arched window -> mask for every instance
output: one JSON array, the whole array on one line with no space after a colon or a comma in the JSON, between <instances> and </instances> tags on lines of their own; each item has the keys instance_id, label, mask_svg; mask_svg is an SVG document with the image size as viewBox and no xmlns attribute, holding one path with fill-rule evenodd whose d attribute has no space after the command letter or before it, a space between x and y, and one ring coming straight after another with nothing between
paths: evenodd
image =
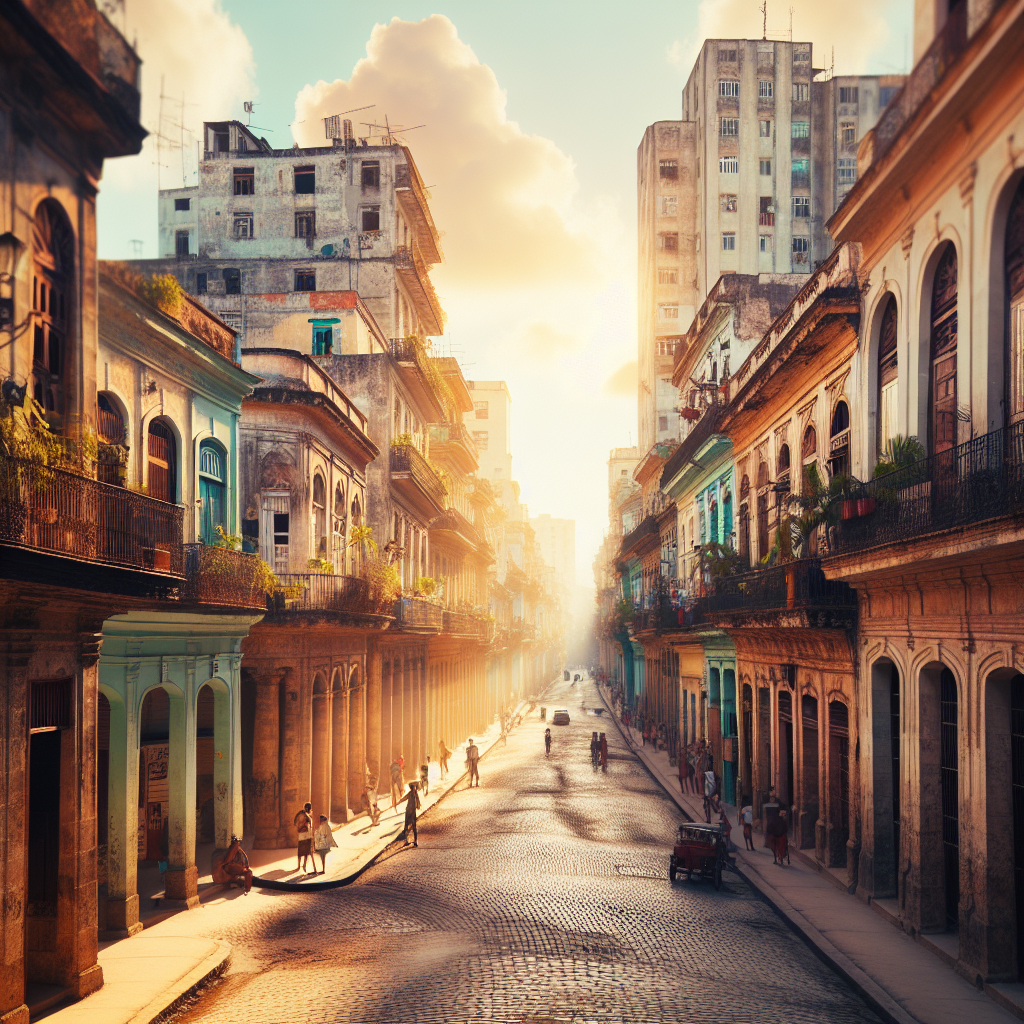
<instances>
[{"instance_id":1,"label":"arched window","mask_svg":"<svg viewBox=\"0 0 1024 1024\"><path fill-rule=\"evenodd\" d=\"M1005 261L1008 303L1009 307L1005 378L1007 382L1006 404L1010 424L1014 424L1024 418L1024 177L1018 183L1009 211L1005 240Z\"/></svg>"},{"instance_id":2,"label":"arched window","mask_svg":"<svg viewBox=\"0 0 1024 1024\"><path fill-rule=\"evenodd\" d=\"M750 554L749 492L750 488L749 477L745 474L742 478L740 488L740 502L738 529L738 537L739 553L744 560L749 560Z\"/></svg>"},{"instance_id":3,"label":"arched window","mask_svg":"<svg viewBox=\"0 0 1024 1024\"><path fill-rule=\"evenodd\" d=\"M777 478L779 483L788 483L790 479L791 460L789 444L782 444L780 447L777 462Z\"/></svg>"},{"instance_id":4,"label":"arched window","mask_svg":"<svg viewBox=\"0 0 1024 1024\"><path fill-rule=\"evenodd\" d=\"M731 536L733 532L733 509L732 496L730 487L726 486L723 490L722 495L722 539L724 544L729 544Z\"/></svg>"},{"instance_id":5,"label":"arched window","mask_svg":"<svg viewBox=\"0 0 1024 1024\"><path fill-rule=\"evenodd\" d=\"M114 445L126 445L125 425L123 417L115 401L100 392L97 396L97 433L100 440L104 443Z\"/></svg>"},{"instance_id":6,"label":"arched window","mask_svg":"<svg viewBox=\"0 0 1024 1024\"><path fill-rule=\"evenodd\" d=\"M216 544L220 538L217 527L226 530L226 459L225 452L217 442L208 439L201 442L199 453L200 538L204 544Z\"/></svg>"},{"instance_id":7,"label":"arched window","mask_svg":"<svg viewBox=\"0 0 1024 1024\"><path fill-rule=\"evenodd\" d=\"M98 392L96 413L97 437L102 444L97 453L97 480L117 486L125 486L126 481L128 452L125 422L120 410L119 403L112 397Z\"/></svg>"},{"instance_id":8,"label":"arched window","mask_svg":"<svg viewBox=\"0 0 1024 1024\"><path fill-rule=\"evenodd\" d=\"M332 553L331 559L335 566L335 572L344 573L344 565L347 525L345 494L340 481L336 486L334 498L333 514Z\"/></svg>"},{"instance_id":9,"label":"arched window","mask_svg":"<svg viewBox=\"0 0 1024 1024\"><path fill-rule=\"evenodd\" d=\"M879 338L878 359L878 397L877 404L878 448L880 453L884 449L889 439L896 435L898 366L897 357L897 306L895 298L890 295L882 315Z\"/></svg>"},{"instance_id":10,"label":"arched window","mask_svg":"<svg viewBox=\"0 0 1024 1024\"><path fill-rule=\"evenodd\" d=\"M33 269L32 314L33 346L32 395L53 421L50 425L60 427L65 410L66 350L67 331L71 312L71 288L74 278L74 236L63 209L55 202L46 199L39 207L32 227Z\"/></svg>"},{"instance_id":11,"label":"arched window","mask_svg":"<svg viewBox=\"0 0 1024 1024\"><path fill-rule=\"evenodd\" d=\"M315 557L325 559L327 555L326 485L323 478L319 473L314 476L312 501L313 509L313 536L315 547Z\"/></svg>"},{"instance_id":12,"label":"arched window","mask_svg":"<svg viewBox=\"0 0 1024 1024\"><path fill-rule=\"evenodd\" d=\"M802 479L802 494L809 494L813 489L812 483L817 476L816 464L817 460L817 449L816 432L813 424L808 424L804 432L801 445Z\"/></svg>"},{"instance_id":13,"label":"arched window","mask_svg":"<svg viewBox=\"0 0 1024 1024\"><path fill-rule=\"evenodd\" d=\"M153 497L168 502L176 502L177 492L177 473L175 440L171 429L159 419L155 419L149 423L147 442L147 466L148 494Z\"/></svg>"},{"instance_id":14,"label":"arched window","mask_svg":"<svg viewBox=\"0 0 1024 1024\"><path fill-rule=\"evenodd\" d=\"M805 430L802 441L801 450L801 456L803 460L815 457L817 452L816 437L816 432L813 424L809 424Z\"/></svg>"},{"instance_id":15,"label":"arched window","mask_svg":"<svg viewBox=\"0 0 1024 1024\"><path fill-rule=\"evenodd\" d=\"M849 471L849 438L850 418L848 405L845 400L840 399L836 404L833 414L830 430L829 467L832 476L847 475Z\"/></svg>"},{"instance_id":16,"label":"arched window","mask_svg":"<svg viewBox=\"0 0 1024 1024\"><path fill-rule=\"evenodd\" d=\"M709 541L713 543L720 543L719 526L719 512L717 500L712 496L709 502L709 520L710 524L709 537Z\"/></svg>"},{"instance_id":17,"label":"arched window","mask_svg":"<svg viewBox=\"0 0 1024 1024\"><path fill-rule=\"evenodd\" d=\"M757 483L758 489L756 504L757 526L757 558L763 558L769 550L769 529L768 516L769 502L767 488L769 481L769 471L767 462L760 462L758 469Z\"/></svg>"},{"instance_id":18,"label":"arched window","mask_svg":"<svg viewBox=\"0 0 1024 1024\"><path fill-rule=\"evenodd\" d=\"M932 290L930 330L930 394L929 438L932 454L938 454L955 447L957 439L956 423L957 409L957 292L958 268L956 250L952 243L947 244L936 269Z\"/></svg>"},{"instance_id":19,"label":"arched window","mask_svg":"<svg viewBox=\"0 0 1024 1024\"><path fill-rule=\"evenodd\" d=\"M355 545L348 548L350 560L350 570L353 575L357 575L360 569L362 562L362 554L361 545ZM361 506L358 496L354 496L351 502L350 509L350 522L352 530L362 525Z\"/></svg>"}]
</instances>

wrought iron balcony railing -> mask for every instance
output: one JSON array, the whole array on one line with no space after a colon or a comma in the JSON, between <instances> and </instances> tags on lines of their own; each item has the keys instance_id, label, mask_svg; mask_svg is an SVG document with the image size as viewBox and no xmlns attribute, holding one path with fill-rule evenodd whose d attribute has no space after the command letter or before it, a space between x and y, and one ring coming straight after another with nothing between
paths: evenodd
<instances>
[{"instance_id":1,"label":"wrought iron balcony railing","mask_svg":"<svg viewBox=\"0 0 1024 1024\"><path fill-rule=\"evenodd\" d=\"M406 628L429 630L442 630L444 626L444 611L441 606L432 603L418 598L401 598L394 606L394 615L399 624Z\"/></svg>"},{"instance_id":2,"label":"wrought iron balcony railing","mask_svg":"<svg viewBox=\"0 0 1024 1024\"><path fill-rule=\"evenodd\" d=\"M185 548L185 569L186 581L181 595L184 601L204 605L265 611L267 605L267 595L261 581L258 555L202 544L187 544Z\"/></svg>"},{"instance_id":3,"label":"wrought iron balcony railing","mask_svg":"<svg viewBox=\"0 0 1024 1024\"><path fill-rule=\"evenodd\" d=\"M484 639L489 639L492 634L493 623L487 618L471 612L444 610L443 615L443 629L445 633L468 636Z\"/></svg>"},{"instance_id":4,"label":"wrought iron balcony railing","mask_svg":"<svg viewBox=\"0 0 1024 1024\"><path fill-rule=\"evenodd\" d=\"M857 608L856 593L843 581L826 579L821 569L820 559L810 557L716 579L709 588L709 593L697 602L702 615L721 612L770 611L823 608Z\"/></svg>"},{"instance_id":5,"label":"wrought iron balcony railing","mask_svg":"<svg viewBox=\"0 0 1024 1024\"><path fill-rule=\"evenodd\" d=\"M397 474L407 475L439 508L443 509L447 492L446 486L432 467L413 445L392 445L390 451L390 470L393 477Z\"/></svg>"},{"instance_id":6,"label":"wrought iron balcony railing","mask_svg":"<svg viewBox=\"0 0 1024 1024\"><path fill-rule=\"evenodd\" d=\"M0 455L0 542L76 559L179 576L185 571L182 539L183 508L66 470L42 466Z\"/></svg>"},{"instance_id":7,"label":"wrought iron balcony railing","mask_svg":"<svg viewBox=\"0 0 1024 1024\"><path fill-rule=\"evenodd\" d=\"M866 483L856 503L857 516L841 520L832 540L831 553L840 555L907 540L931 533L1024 512L1024 423L1018 423L984 435Z\"/></svg>"},{"instance_id":8,"label":"wrought iron balcony railing","mask_svg":"<svg viewBox=\"0 0 1024 1024\"><path fill-rule=\"evenodd\" d=\"M367 581L357 577L314 573L278 573L277 577L279 589L267 599L267 608L272 613L323 611L353 614L373 614L379 611L371 600Z\"/></svg>"}]
</instances>

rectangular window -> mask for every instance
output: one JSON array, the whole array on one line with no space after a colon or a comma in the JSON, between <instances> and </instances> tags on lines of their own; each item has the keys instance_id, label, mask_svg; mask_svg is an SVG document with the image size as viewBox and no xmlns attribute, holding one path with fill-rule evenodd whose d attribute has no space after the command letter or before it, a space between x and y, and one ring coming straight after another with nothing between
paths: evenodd
<instances>
[{"instance_id":1,"label":"rectangular window","mask_svg":"<svg viewBox=\"0 0 1024 1024\"><path fill-rule=\"evenodd\" d=\"M844 146L851 146L856 144L856 127L855 123L845 122L841 124L841 141Z\"/></svg>"},{"instance_id":2,"label":"rectangular window","mask_svg":"<svg viewBox=\"0 0 1024 1024\"><path fill-rule=\"evenodd\" d=\"M792 98L793 102L805 102L809 100L809 83L795 82L792 86Z\"/></svg>"},{"instance_id":3,"label":"rectangular window","mask_svg":"<svg viewBox=\"0 0 1024 1024\"><path fill-rule=\"evenodd\" d=\"M809 160L805 158L792 161L791 176L793 186L806 186L809 182Z\"/></svg>"},{"instance_id":4,"label":"rectangular window","mask_svg":"<svg viewBox=\"0 0 1024 1024\"><path fill-rule=\"evenodd\" d=\"M763 226L774 226L775 209L772 196L762 196L759 200L759 224Z\"/></svg>"},{"instance_id":5,"label":"rectangular window","mask_svg":"<svg viewBox=\"0 0 1024 1024\"><path fill-rule=\"evenodd\" d=\"M792 262L795 264L808 264L809 239L805 236L794 236L792 240Z\"/></svg>"},{"instance_id":6,"label":"rectangular window","mask_svg":"<svg viewBox=\"0 0 1024 1024\"><path fill-rule=\"evenodd\" d=\"M718 49L718 63L736 63L737 57L737 49Z\"/></svg>"},{"instance_id":7,"label":"rectangular window","mask_svg":"<svg viewBox=\"0 0 1024 1024\"><path fill-rule=\"evenodd\" d=\"M667 305L659 307L660 313L662 319L673 319L677 320L679 317L679 310L678 306L671 306Z\"/></svg>"},{"instance_id":8,"label":"rectangular window","mask_svg":"<svg viewBox=\"0 0 1024 1024\"><path fill-rule=\"evenodd\" d=\"M772 163L770 159L760 159L760 175L769 176L772 174Z\"/></svg>"},{"instance_id":9,"label":"rectangular window","mask_svg":"<svg viewBox=\"0 0 1024 1024\"><path fill-rule=\"evenodd\" d=\"M720 173L727 174L739 174L739 164L738 157L721 157L719 161L719 167Z\"/></svg>"},{"instance_id":10,"label":"rectangular window","mask_svg":"<svg viewBox=\"0 0 1024 1024\"><path fill-rule=\"evenodd\" d=\"M794 218L810 218L810 197L804 196L793 196L793 214Z\"/></svg>"},{"instance_id":11,"label":"rectangular window","mask_svg":"<svg viewBox=\"0 0 1024 1024\"><path fill-rule=\"evenodd\" d=\"M791 137L795 139L800 138L805 138L809 137L809 122L805 121L793 121L791 125Z\"/></svg>"},{"instance_id":12,"label":"rectangular window","mask_svg":"<svg viewBox=\"0 0 1024 1024\"><path fill-rule=\"evenodd\" d=\"M733 232L727 232L722 234L722 249L725 251L734 251L736 247L736 234Z\"/></svg>"},{"instance_id":13,"label":"rectangular window","mask_svg":"<svg viewBox=\"0 0 1024 1024\"><path fill-rule=\"evenodd\" d=\"M678 165L676 160L666 159L659 161L659 173L661 178L665 179L674 180L678 180Z\"/></svg>"},{"instance_id":14,"label":"rectangular window","mask_svg":"<svg viewBox=\"0 0 1024 1024\"><path fill-rule=\"evenodd\" d=\"M312 355L330 355L332 351L332 327L324 325L313 325Z\"/></svg>"},{"instance_id":15,"label":"rectangular window","mask_svg":"<svg viewBox=\"0 0 1024 1024\"><path fill-rule=\"evenodd\" d=\"M739 118L722 118L720 130L722 136L729 137L733 137L738 136L739 130Z\"/></svg>"},{"instance_id":16,"label":"rectangular window","mask_svg":"<svg viewBox=\"0 0 1024 1024\"><path fill-rule=\"evenodd\" d=\"M315 166L299 166L294 168L294 188L295 194L315 194Z\"/></svg>"},{"instance_id":17,"label":"rectangular window","mask_svg":"<svg viewBox=\"0 0 1024 1024\"><path fill-rule=\"evenodd\" d=\"M658 429L659 433L665 433L668 429L668 416L659 416L658 421Z\"/></svg>"},{"instance_id":18,"label":"rectangular window","mask_svg":"<svg viewBox=\"0 0 1024 1024\"><path fill-rule=\"evenodd\" d=\"M773 98L773 88L774 84L772 80L764 79L760 79L758 83L758 94L760 99L766 99Z\"/></svg>"},{"instance_id":19,"label":"rectangular window","mask_svg":"<svg viewBox=\"0 0 1024 1024\"><path fill-rule=\"evenodd\" d=\"M190 198L175 198L175 211L177 212L190 210Z\"/></svg>"},{"instance_id":20,"label":"rectangular window","mask_svg":"<svg viewBox=\"0 0 1024 1024\"><path fill-rule=\"evenodd\" d=\"M233 168L233 194L238 196L254 195L254 168L251 167Z\"/></svg>"},{"instance_id":21,"label":"rectangular window","mask_svg":"<svg viewBox=\"0 0 1024 1024\"><path fill-rule=\"evenodd\" d=\"M840 184L852 184L856 182L857 178L857 163L855 158L840 158L838 161L838 180Z\"/></svg>"},{"instance_id":22,"label":"rectangular window","mask_svg":"<svg viewBox=\"0 0 1024 1024\"><path fill-rule=\"evenodd\" d=\"M772 120L762 119L759 122L759 135L763 138L771 138L772 134Z\"/></svg>"},{"instance_id":23,"label":"rectangular window","mask_svg":"<svg viewBox=\"0 0 1024 1024\"><path fill-rule=\"evenodd\" d=\"M489 405L488 401L475 401L474 406L475 418L479 420L485 420L489 418Z\"/></svg>"},{"instance_id":24,"label":"rectangular window","mask_svg":"<svg viewBox=\"0 0 1024 1024\"><path fill-rule=\"evenodd\" d=\"M233 218L233 237L236 239L250 239L254 238L254 227L253 214L250 212L243 212L239 211L234 213Z\"/></svg>"},{"instance_id":25,"label":"rectangular window","mask_svg":"<svg viewBox=\"0 0 1024 1024\"><path fill-rule=\"evenodd\" d=\"M472 438L479 452L483 452L487 450L489 437L488 431L472 431Z\"/></svg>"},{"instance_id":26,"label":"rectangular window","mask_svg":"<svg viewBox=\"0 0 1024 1024\"><path fill-rule=\"evenodd\" d=\"M241 294L241 281L240 270L236 268L226 268L222 271L222 275L225 286L225 295Z\"/></svg>"},{"instance_id":27,"label":"rectangular window","mask_svg":"<svg viewBox=\"0 0 1024 1024\"><path fill-rule=\"evenodd\" d=\"M316 291L316 278L315 271L309 270L296 270L294 276L294 292L312 292Z\"/></svg>"},{"instance_id":28,"label":"rectangular window","mask_svg":"<svg viewBox=\"0 0 1024 1024\"><path fill-rule=\"evenodd\" d=\"M361 165L361 183L363 188L379 188L380 184L380 166L379 161L363 161Z\"/></svg>"},{"instance_id":29,"label":"rectangular window","mask_svg":"<svg viewBox=\"0 0 1024 1024\"><path fill-rule=\"evenodd\" d=\"M208 278L206 272L199 272L196 276L196 294L201 295L207 294L207 286Z\"/></svg>"},{"instance_id":30,"label":"rectangular window","mask_svg":"<svg viewBox=\"0 0 1024 1024\"><path fill-rule=\"evenodd\" d=\"M879 94L879 106L880 110L884 109L891 101L895 95L899 92L901 86L881 86Z\"/></svg>"},{"instance_id":31,"label":"rectangular window","mask_svg":"<svg viewBox=\"0 0 1024 1024\"><path fill-rule=\"evenodd\" d=\"M772 252L772 236L763 234L759 236L759 250L763 253L768 253Z\"/></svg>"},{"instance_id":32,"label":"rectangular window","mask_svg":"<svg viewBox=\"0 0 1024 1024\"><path fill-rule=\"evenodd\" d=\"M361 220L361 226L360 230L363 232L376 232L380 230L380 206L363 207L360 212Z\"/></svg>"},{"instance_id":33,"label":"rectangular window","mask_svg":"<svg viewBox=\"0 0 1024 1024\"><path fill-rule=\"evenodd\" d=\"M660 237L662 249L668 251L678 251L678 233L670 232L672 233L662 233Z\"/></svg>"},{"instance_id":34,"label":"rectangular window","mask_svg":"<svg viewBox=\"0 0 1024 1024\"><path fill-rule=\"evenodd\" d=\"M721 212L737 212L737 196L734 194L722 194L720 197Z\"/></svg>"},{"instance_id":35,"label":"rectangular window","mask_svg":"<svg viewBox=\"0 0 1024 1024\"><path fill-rule=\"evenodd\" d=\"M859 88L856 86L840 86L839 91L839 100L840 104L857 104L859 101Z\"/></svg>"},{"instance_id":36,"label":"rectangular window","mask_svg":"<svg viewBox=\"0 0 1024 1024\"><path fill-rule=\"evenodd\" d=\"M739 98L739 81L733 80L720 80L719 85L719 93L720 97L731 98Z\"/></svg>"},{"instance_id":37,"label":"rectangular window","mask_svg":"<svg viewBox=\"0 0 1024 1024\"><path fill-rule=\"evenodd\" d=\"M659 269L658 274L658 283L661 285L674 285L678 283L678 275L676 270L663 269Z\"/></svg>"},{"instance_id":38,"label":"rectangular window","mask_svg":"<svg viewBox=\"0 0 1024 1024\"><path fill-rule=\"evenodd\" d=\"M315 211L299 211L295 213L295 238L310 239L315 238L316 232L316 216Z\"/></svg>"},{"instance_id":39,"label":"rectangular window","mask_svg":"<svg viewBox=\"0 0 1024 1024\"><path fill-rule=\"evenodd\" d=\"M810 52L806 50L798 50L794 52L794 62L810 62Z\"/></svg>"},{"instance_id":40,"label":"rectangular window","mask_svg":"<svg viewBox=\"0 0 1024 1024\"><path fill-rule=\"evenodd\" d=\"M678 197L674 196L663 196L661 199L661 215L666 216L676 216L678 209Z\"/></svg>"},{"instance_id":41,"label":"rectangular window","mask_svg":"<svg viewBox=\"0 0 1024 1024\"><path fill-rule=\"evenodd\" d=\"M189 230L178 230L175 234L176 256L183 257L189 255Z\"/></svg>"}]
</instances>

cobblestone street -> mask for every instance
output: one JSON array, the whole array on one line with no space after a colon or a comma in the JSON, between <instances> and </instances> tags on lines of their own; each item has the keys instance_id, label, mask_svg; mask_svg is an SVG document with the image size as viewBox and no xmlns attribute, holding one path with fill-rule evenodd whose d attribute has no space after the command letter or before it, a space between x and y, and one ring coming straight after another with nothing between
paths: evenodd
<instances>
[{"instance_id":1,"label":"cobblestone street","mask_svg":"<svg viewBox=\"0 0 1024 1024\"><path fill-rule=\"evenodd\" d=\"M421 821L420 846L393 853L349 887L316 894L282 894L250 901L247 922L221 931L235 950L228 975L175 1019L182 1024L303 1021L372 1022L550 1021L835 1022L875 1021L874 1015L792 934L777 916L737 875L728 872L721 893L708 884L667 881L667 859L680 814L623 743L612 722L581 710L599 699L589 682L581 693L560 683L546 706L569 708L572 724L556 728L550 757L544 754L543 728L536 714L482 760L480 789L456 791ZM588 742L594 728L607 732L610 756L607 772L591 768Z\"/></svg>"}]
</instances>

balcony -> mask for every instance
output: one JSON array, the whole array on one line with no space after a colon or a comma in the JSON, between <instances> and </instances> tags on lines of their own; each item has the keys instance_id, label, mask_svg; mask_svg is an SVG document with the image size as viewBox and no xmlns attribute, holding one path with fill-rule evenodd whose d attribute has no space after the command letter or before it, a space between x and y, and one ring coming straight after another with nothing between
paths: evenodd
<instances>
[{"instance_id":1,"label":"balcony","mask_svg":"<svg viewBox=\"0 0 1024 1024\"><path fill-rule=\"evenodd\" d=\"M416 311L428 334L434 336L442 334L444 329L445 316L429 276L429 270L418 245L414 240L410 246L399 245L395 247L393 259L395 268L414 304Z\"/></svg>"},{"instance_id":2,"label":"balcony","mask_svg":"<svg viewBox=\"0 0 1024 1024\"><path fill-rule=\"evenodd\" d=\"M277 573L278 589L266 602L267 610L275 616L291 613L310 613L323 612L357 616L380 614L379 610L371 600L367 581L357 577L314 573Z\"/></svg>"},{"instance_id":3,"label":"balcony","mask_svg":"<svg viewBox=\"0 0 1024 1024\"><path fill-rule=\"evenodd\" d=\"M444 611L440 606L418 598L402 598L394 605L394 616L399 626L404 630L414 632L438 632L444 628Z\"/></svg>"},{"instance_id":4,"label":"balcony","mask_svg":"<svg viewBox=\"0 0 1024 1024\"><path fill-rule=\"evenodd\" d=\"M1024 510L1024 422L973 439L963 444L865 483L856 505L859 515L842 520L835 533L830 552L837 557L893 544L905 544L930 533L953 530L1020 513ZM983 542L982 534L977 533L977 541Z\"/></svg>"},{"instance_id":5,"label":"balcony","mask_svg":"<svg viewBox=\"0 0 1024 1024\"><path fill-rule=\"evenodd\" d=\"M486 541L467 518L455 508L449 508L430 523L429 530L433 542L437 539L445 539L469 552L475 552L486 546Z\"/></svg>"},{"instance_id":6,"label":"balcony","mask_svg":"<svg viewBox=\"0 0 1024 1024\"><path fill-rule=\"evenodd\" d=\"M2 562L4 576L95 591L147 595L161 595L181 584L184 572L184 555L182 542L183 508L63 469L41 466L0 455L0 545L19 550L5 553ZM124 569L144 575L125 575Z\"/></svg>"},{"instance_id":7,"label":"balcony","mask_svg":"<svg viewBox=\"0 0 1024 1024\"><path fill-rule=\"evenodd\" d=\"M493 634L493 624L488 617L469 612L444 610L443 615L443 631L447 634L457 635L475 638L482 640L490 640Z\"/></svg>"},{"instance_id":8,"label":"balcony","mask_svg":"<svg viewBox=\"0 0 1024 1024\"><path fill-rule=\"evenodd\" d=\"M203 544L186 544L185 549L185 584L182 591L182 602L215 607L241 609L263 612L267 609L267 594L262 582L259 560L256 555Z\"/></svg>"},{"instance_id":9,"label":"balcony","mask_svg":"<svg viewBox=\"0 0 1024 1024\"><path fill-rule=\"evenodd\" d=\"M646 539L649 543L652 538L656 541L660 541L660 532L656 516L650 515L644 518L638 526L624 536L620 550L620 557L625 558L635 554L637 550Z\"/></svg>"},{"instance_id":10,"label":"balcony","mask_svg":"<svg viewBox=\"0 0 1024 1024\"><path fill-rule=\"evenodd\" d=\"M822 571L820 558L797 560L719 578L708 588L708 594L698 602L701 615L706 619L731 617L735 614L774 612L813 612L819 610L831 610L835 612L851 612L857 608L856 594L845 582L827 579ZM830 622L835 616L825 616Z\"/></svg>"},{"instance_id":11,"label":"balcony","mask_svg":"<svg viewBox=\"0 0 1024 1024\"><path fill-rule=\"evenodd\" d=\"M440 458L449 457L466 473L476 472L479 467L479 459L478 450L470 432L462 423L442 423L429 425L431 450Z\"/></svg>"},{"instance_id":12,"label":"balcony","mask_svg":"<svg viewBox=\"0 0 1024 1024\"><path fill-rule=\"evenodd\" d=\"M455 407L456 403L450 389L421 341L417 337L389 338L390 350L404 382L414 397L434 420L441 421L448 415L448 406Z\"/></svg>"},{"instance_id":13,"label":"balcony","mask_svg":"<svg viewBox=\"0 0 1024 1024\"><path fill-rule=\"evenodd\" d=\"M391 482L424 517L432 518L444 511L447 488L434 469L413 445L392 445L390 449L390 470Z\"/></svg>"}]
</instances>

